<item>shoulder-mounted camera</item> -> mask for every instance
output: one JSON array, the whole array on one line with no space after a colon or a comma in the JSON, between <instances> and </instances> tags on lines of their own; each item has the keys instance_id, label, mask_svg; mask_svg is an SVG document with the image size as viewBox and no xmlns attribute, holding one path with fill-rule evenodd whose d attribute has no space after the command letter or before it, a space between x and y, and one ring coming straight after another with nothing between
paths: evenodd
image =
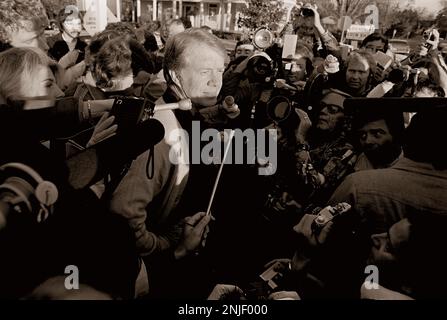
<instances>
[{"instance_id":1,"label":"shoulder-mounted camera","mask_svg":"<svg viewBox=\"0 0 447 320\"><path fill-rule=\"evenodd\" d=\"M262 52L252 56L249 60L247 66L248 77L249 81L253 83L268 84L272 83L276 72L276 70L274 62L270 56L264 52Z\"/></svg>"},{"instance_id":2,"label":"shoulder-mounted camera","mask_svg":"<svg viewBox=\"0 0 447 320\"><path fill-rule=\"evenodd\" d=\"M299 127L299 115L295 112L295 108L302 109L308 113L313 113L313 107L311 106L304 108L299 104L293 101L282 95L278 95L269 100L267 104L267 114L270 119L279 127L284 130L290 130L292 131Z\"/></svg>"}]
</instances>

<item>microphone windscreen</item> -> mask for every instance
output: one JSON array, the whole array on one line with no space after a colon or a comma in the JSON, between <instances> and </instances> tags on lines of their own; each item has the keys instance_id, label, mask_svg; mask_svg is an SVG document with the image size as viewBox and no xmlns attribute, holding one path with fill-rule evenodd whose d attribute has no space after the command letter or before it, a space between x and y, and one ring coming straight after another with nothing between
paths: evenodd
<instances>
[{"instance_id":1,"label":"microphone windscreen","mask_svg":"<svg viewBox=\"0 0 447 320\"><path fill-rule=\"evenodd\" d=\"M233 96L227 96L224 101L225 101L225 102L228 106L232 106L233 105L235 101Z\"/></svg>"},{"instance_id":2,"label":"microphone windscreen","mask_svg":"<svg viewBox=\"0 0 447 320\"><path fill-rule=\"evenodd\" d=\"M154 146L164 138L164 126L157 119L149 119L137 125L131 130L118 134L100 144L99 148L101 153L100 156L103 157L104 161L113 167L118 167L134 159L147 150Z\"/></svg>"},{"instance_id":3,"label":"microphone windscreen","mask_svg":"<svg viewBox=\"0 0 447 320\"><path fill-rule=\"evenodd\" d=\"M165 131L163 125L157 120L152 118L141 123L137 125L135 129L130 132L122 137L123 150L128 150L128 156L135 158L150 148L154 146L161 141L164 137Z\"/></svg>"}]
</instances>

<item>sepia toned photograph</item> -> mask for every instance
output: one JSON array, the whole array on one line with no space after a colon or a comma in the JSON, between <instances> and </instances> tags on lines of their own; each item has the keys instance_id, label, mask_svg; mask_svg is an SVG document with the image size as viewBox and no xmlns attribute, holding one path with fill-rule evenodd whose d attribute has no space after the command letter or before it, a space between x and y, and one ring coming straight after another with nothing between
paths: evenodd
<instances>
[{"instance_id":1,"label":"sepia toned photograph","mask_svg":"<svg viewBox=\"0 0 447 320\"><path fill-rule=\"evenodd\" d=\"M439 0L55 0L1 0L0 5L0 300L109 300L177 303L165 307L183 320L228 317L271 319L279 307L273 300L313 301L430 300L447 298L447 260L444 255L447 244L447 0Z\"/></svg>"}]
</instances>

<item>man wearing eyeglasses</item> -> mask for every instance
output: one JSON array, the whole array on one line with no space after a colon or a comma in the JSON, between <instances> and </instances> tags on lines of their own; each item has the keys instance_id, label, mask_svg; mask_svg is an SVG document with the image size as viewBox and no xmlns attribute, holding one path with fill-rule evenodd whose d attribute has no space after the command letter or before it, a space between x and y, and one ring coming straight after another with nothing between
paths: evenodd
<instances>
[{"instance_id":1,"label":"man wearing eyeglasses","mask_svg":"<svg viewBox=\"0 0 447 320\"><path fill-rule=\"evenodd\" d=\"M297 169L301 174L305 184L312 186L312 190L319 190L310 201L313 205L324 204L328 197L347 174L352 172L356 157L355 153L352 151L353 147L347 140L346 135L345 111L343 104L345 100L349 95L341 91L332 89L323 95L319 107L319 112L313 124L306 112L296 109L300 119L300 123L295 133L297 143L295 155L297 162Z\"/></svg>"}]
</instances>

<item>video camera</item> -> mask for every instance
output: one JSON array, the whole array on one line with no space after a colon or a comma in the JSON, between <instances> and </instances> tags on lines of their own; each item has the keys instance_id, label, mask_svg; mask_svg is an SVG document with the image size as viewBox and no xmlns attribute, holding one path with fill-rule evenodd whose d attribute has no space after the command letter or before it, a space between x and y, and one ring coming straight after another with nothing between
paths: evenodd
<instances>
[{"instance_id":1,"label":"video camera","mask_svg":"<svg viewBox=\"0 0 447 320\"><path fill-rule=\"evenodd\" d=\"M261 54L256 54L250 58L247 64L247 77L251 83L256 83L266 85L271 84L273 80L276 73L274 64L272 60L265 52Z\"/></svg>"},{"instance_id":2,"label":"video camera","mask_svg":"<svg viewBox=\"0 0 447 320\"><path fill-rule=\"evenodd\" d=\"M303 2L298 2L300 3L297 3L298 14L301 16L306 17L310 17L314 16L314 11L307 7ZM315 4L315 8L318 9L318 8Z\"/></svg>"},{"instance_id":3,"label":"video camera","mask_svg":"<svg viewBox=\"0 0 447 320\"><path fill-rule=\"evenodd\" d=\"M263 84L271 84L276 76L280 65L277 60L277 56L280 49L277 43L278 38L266 27L261 27L256 30L253 36L252 41L254 47L261 52L254 55L250 58L247 65L248 77L251 82Z\"/></svg>"},{"instance_id":4,"label":"video camera","mask_svg":"<svg viewBox=\"0 0 447 320\"><path fill-rule=\"evenodd\" d=\"M274 291L289 290L291 285L293 286L291 279L296 276L292 271L292 267L290 263L288 265L283 262L276 261L261 273L256 280L249 283L243 290L247 299L250 300L266 300ZM335 233L345 229L345 225L353 230L356 230L353 223L348 220L352 220L348 213L351 212L351 205L343 202L333 206L328 206L324 208L316 208L313 212L316 216L310 225L303 224L303 228L309 228L312 230L301 230L302 234L311 235L318 235L321 231L330 221L337 222L337 227ZM299 241L305 240L301 236Z\"/></svg>"},{"instance_id":5,"label":"video camera","mask_svg":"<svg viewBox=\"0 0 447 320\"><path fill-rule=\"evenodd\" d=\"M412 68L408 66L406 70L398 69L393 69L389 74L386 80L387 80L393 84L393 86L390 90L385 93L384 97L414 97L417 91L419 85L426 82L429 78L428 69L426 68L420 68L418 67Z\"/></svg>"},{"instance_id":6,"label":"video camera","mask_svg":"<svg viewBox=\"0 0 447 320\"><path fill-rule=\"evenodd\" d=\"M311 9L307 8L302 8L300 12L301 15L305 17L309 17L314 16L314 12Z\"/></svg>"},{"instance_id":7,"label":"video camera","mask_svg":"<svg viewBox=\"0 0 447 320\"><path fill-rule=\"evenodd\" d=\"M284 96L281 95L271 98L267 104L267 114L270 119L279 127L287 132L293 131L298 128L300 120L298 115L295 110L296 107L305 111L309 114L311 114L315 112L314 108L311 106L304 107L300 104L294 101L292 101Z\"/></svg>"},{"instance_id":8,"label":"video camera","mask_svg":"<svg viewBox=\"0 0 447 320\"><path fill-rule=\"evenodd\" d=\"M135 97L123 96L114 96L114 102L110 114L115 116L115 122L118 126L118 133L128 132L138 124L144 120L149 118L153 116L154 110L154 104L149 102L147 99Z\"/></svg>"},{"instance_id":9,"label":"video camera","mask_svg":"<svg viewBox=\"0 0 447 320\"><path fill-rule=\"evenodd\" d=\"M42 100L37 101L40 107L45 101L45 107L27 110L25 106L34 101L21 101L9 102L1 108L2 131L11 135L11 139L4 139L4 162L0 169L0 229L6 225L7 216L11 212L30 213L36 216L38 221L44 221L53 211L53 206L57 201L61 186L59 183L67 183L73 190L80 190L90 186L116 170L121 170L130 162L163 139L165 131L162 124L157 120L152 118L155 111L179 108L185 110L192 108L189 100L177 103L156 106L144 99L128 97L115 97L111 113L115 115L119 129L118 134L81 151L66 159L60 159L68 170L68 178L56 176L44 166L41 168L42 163L48 163L39 157L46 155L51 158L51 150L42 154L20 149L22 142L32 146L41 147L42 151L46 149L39 141L77 134L85 125L92 126L85 114L101 111L89 107L84 111L85 105L78 105L77 99L67 98L51 102ZM45 175L52 175L51 182ZM21 130L19 136L17 136L17 130ZM53 181L60 178L62 181Z\"/></svg>"},{"instance_id":10,"label":"video camera","mask_svg":"<svg viewBox=\"0 0 447 320\"><path fill-rule=\"evenodd\" d=\"M256 49L263 52L267 55L266 60L260 58L256 58L256 55L252 57L253 61L253 65L248 67L253 69L253 66L260 65L266 65L270 64L271 68L266 72L261 73L259 76L265 78L266 73L268 76L267 83L272 84L276 78L281 78L283 73L283 49L286 45L283 40L285 40L277 36L270 30L266 27L261 27L256 30L253 36L252 42ZM292 46L294 52L296 45L296 41ZM265 67L260 69L266 70Z\"/></svg>"},{"instance_id":11,"label":"video camera","mask_svg":"<svg viewBox=\"0 0 447 320\"><path fill-rule=\"evenodd\" d=\"M435 40L435 36L433 32L435 30L433 29L428 29L423 32L423 38L425 41L426 42L422 45L425 47L429 50L433 49L432 48L432 44L431 44L426 41L433 41Z\"/></svg>"},{"instance_id":12,"label":"video camera","mask_svg":"<svg viewBox=\"0 0 447 320\"><path fill-rule=\"evenodd\" d=\"M276 262L260 274L257 280L250 283L247 288L244 288L245 295L248 300L267 300L270 295L275 291L284 286L283 280L285 273L289 270L283 270L282 271L283 267L280 262Z\"/></svg>"}]
</instances>

